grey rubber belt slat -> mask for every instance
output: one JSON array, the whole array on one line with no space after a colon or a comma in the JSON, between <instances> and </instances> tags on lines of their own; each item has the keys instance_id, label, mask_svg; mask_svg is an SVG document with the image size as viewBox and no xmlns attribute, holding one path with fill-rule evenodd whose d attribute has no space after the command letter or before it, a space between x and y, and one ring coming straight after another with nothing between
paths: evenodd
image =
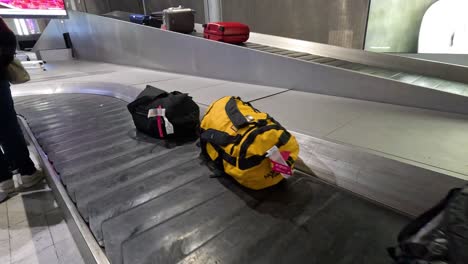
<instances>
[{"instance_id":1,"label":"grey rubber belt slat","mask_svg":"<svg viewBox=\"0 0 468 264\"><path fill-rule=\"evenodd\" d=\"M347 64L341 65L340 68L348 69L350 70L354 70L358 71L358 70L363 68L364 67L366 66L361 64L355 63L349 63Z\"/></svg>"},{"instance_id":2,"label":"grey rubber belt slat","mask_svg":"<svg viewBox=\"0 0 468 264\"><path fill-rule=\"evenodd\" d=\"M126 111L126 103L94 95L49 96L19 98L18 112L37 120L30 122L31 129L55 166L70 195L84 218L89 220L90 227L97 240L106 246L106 251L113 264L167 263L182 262L209 263L213 262L230 263L387 263L386 247L393 244L399 229L407 223L408 219L307 176L297 173L289 180L272 188L258 191L246 190L229 177L211 178L211 172L198 158L199 150L193 142L168 150L160 140L148 140L136 134L130 116ZM51 116L54 109L63 110L63 115ZM100 108L98 102L105 102L111 105L107 108ZM34 111L34 104L42 105L38 110ZM71 103L77 98L83 103Z\"/></svg>"},{"instance_id":3,"label":"grey rubber belt slat","mask_svg":"<svg viewBox=\"0 0 468 264\"><path fill-rule=\"evenodd\" d=\"M122 113L111 115L113 116L99 117L91 117L87 119L80 121L81 126L77 127L75 121L68 122L68 120L61 123L51 124L46 125L38 124L33 131L37 136L37 138L45 138L49 135L56 135L62 133L64 134L67 133L80 130L86 127L93 126L97 128L103 127L105 122L108 120L112 120L116 123L121 123L123 118L127 118L124 120L127 121L129 116L128 113Z\"/></svg>"},{"instance_id":4,"label":"grey rubber belt slat","mask_svg":"<svg viewBox=\"0 0 468 264\"><path fill-rule=\"evenodd\" d=\"M131 237L141 233L159 224L206 202L212 199L218 199L220 194L224 193L228 190L217 182L207 177L202 177L167 194L152 200L147 203L132 210L128 211L117 217L103 223L103 235L105 239L105 245L106 251L110 259L112 264L122 264L122 256L121 245Z\"/></svg>"},{"instance_id":5,"label":"grey rubber belt slat","mask_svg":"<svg viewBox=\"0 0 468 264\"><path fill-rule=\"evenodd\" d=\"M98 241L102 241L102 223L109 219L159 196L201 177L208 177L212 174L207 167L200 165L200 161L196 159L180 165L176 168L166 170L147 178L132 185L123 187L118 191L93 202L88 205L89 221L91 229Z\"/></svg>"},{"instance_id":6,"label":"grey rubber belt slat","mask_svg":"<svg viewBox=\"0 0 468 264\"><path fill-rule=\"evenodd\" d=\"M146 153L139 151L129 153L115 158L115 159L106 161L99 164L87 167L76 173L67 175L67 177L63 179L66 184L71 186L69 188L73 194L77 188L86 188L87 185L93 185L94 183L106 178L112 177L126 171L128 169L151 160L153 160L162 154L155 152L160 147L156 146L152 149L149 149ZM90 173L94 177L87 177ZM166 150L161 152L165 155Z\"/></svg>"},{"instance_id":7,"label":"grey rubber belt slat","mask_svg":"<svg viewBox=\"0 0 468 264\"><path fill-rule=\"evenodd\" d=\"M115 119L116 117L127 116L129 114L120 109L116 109L111 112L106 112L105 116L97 114L93 116L81 116L81 118L66 118L58 117L54 120L50 120L42 122L33 121L27 122L34 128L33 132L37 133L41 133L43 132L61 128L72 125L76 128L80 126L75 125L79 122L81 124L85 124L93 122L98 122Z\"/></svg>"},{"instance_id":8,"label":"grey rubber belt slat","mask_svg":"<svg viewBox=\"0 0 468 264\"><path fill-rule=\"evenodd\" d=\"M288 56L290 54L294 54L298 52L287 50L283 50L285 51L275 52L275 54L279 55Z\"/></svg>"},{"instance_id":9,"label":"grey rubber belt slat","mask_svg":"<svg viewBox=\"0 0 468 264\"><path fill-rule=\"evenodd\" d=\"M421 77L412 82L412 84L421 86L430 88L434 88L436 87L443 82L443 80L435 78L427 77Z\"/></svg>"},{"instance_id":10,"label":"grey rubber belt slat","mask_svg":"<svg viewBox=\"0 0 468 264\"><path fill-rule=\"evenodd\" d=\"M116 126L107 122L101 122L103 125L100 130L90 129L86 130L76 129L72 129L72 130L60 135L44 137L44 142L50 147L54 148L54 144L65 144L70 141L76 141L82 138L93 136L97 137L103 135L108 135L113 133L108 131L116 131L120 129L130 129L132 124L133 123L127 121L123 122L115 123L119 126ZM113 120L112 118L112 122L116 122ZM107 127L105 126L107 123Z\"/></svg>"},{"instance_id":11,"label":"grey rubber belt slat","mask_svg":"<svg viewBox=\"0 0 468 264\"><path fill-rule=\"evenodd\" d=\"M284 49L277 48L273 47L267 46L266 47L258 48L255 49L257 50L265 52L273 53L275 51L284 51Z\"/></svg>"},{"instance_id":12,"label":"grey rubber belt slat","mask_svg":"<svg viewBox=\"0 0 468 264\"><path fill-rule=\"evenodd\" d=\"M371 204L313 180L304 178L281 189L276 189L264 200L256 204L255 199L239 190L225 193L183 214L160 223L145 232L140 232L124 242L122 249L124 263L290 263L388 263L385 248L394 241L395 234L404 220L400 217L395 218L393 222L375 221L369 226L370 219L375 219L382 211Z\"/></svg>"},{"instance_id":13,"label":"grey rubber belt slat","mask_svg":"<svg viewBox=\"0 0 468 264\"><path fill-rule=\"evenodd\" d=\"M49 142L43 146L45 150L49 151L53 149L66 149L74 146L79 145L83 142L91 141L97 139L103 139L110 135L117 133L121 134L131 129L131 126L128 124L123 124L116 127L111 127L107 129L94 133L82 134L73 138L70 138L64 141L58 142Z\"/></svg>"},{"instance_id":14,"label":"grey rubber belt slat","mask_svg":"<svg viewBox=\"0 0 468 264\"><path fill-rule=\"evenodd\" d=\"M104 138L98 138L91 140L87 142L82 142L81 144L77 145L72 145L67 148L64 148L55 150L51 150L47 152L49 159L49 160L53 161L60 158L59 157L60 155L72 152L80 152L89 150L91 148L96 148L107 145L112 144L119 140L123 137L129 133L125 131L121 131L121 132L113 134L108 137Z\"/></svg>"},{"instance_id":15,"label":"grey rubber belt slat","mask_svg":"<svg viewBox=\"0 0 468 264\"><path fill-rule=\"evenodd\" d=\"M118 156L124 155L129 152L138 151L142 151L147 148L154 148L152 144L147 144L143 143L130 139L123 139L105 147L99 148L94 148L92 152L87 155L79 155L76 157L70 158L62 156L54 162L56 169L60 170L65 169L71 167L81 167L86 166L89 164L93 164L97 162L101 162L105 160L112 159Z\"/></svg>"},{"instance_id":16,"label":"grey rubber belt slat","mask_svg":"<svg viewBox=\"0 0 468 264\"><path fill-rule=\"evenodd\" d=\"M27 104L32 106L31 108L23 110L27 113L34 112L38 110L46 110L51 108L58 109L64 107L72 106L76 106L79 104L95 105L104 104L122 104L122 101L116 101L109 97L105 98L105 97L98 99L100 100L95 100L91 102L86 97L76 94L78 95L74 95L73 100L67 98L66 102L60 100L56 102L49 102L39 101L27 102ZM23 105L26 103L14 103L17 105ZM60 98L66 98L65 96Z\"/></svg>"},{"instance_id":17,"label":"grey rubber belt slat","mask_svg":"<svg viewBox=\"0 0 468 264\"><path fill-rule=\"evenodd\" d=\"M287 56L293 58L297 58L307 56L311 54L299 52L294 52L296 53L292 53L285 56Z\"/></svg>"},{"instance_id":18,"label":"grey rubber belt slat","mask_svg":"<svg viewBox=\"0 0 468 264\"><path fill-rule=\"evenodd\" d=\"M149 177L155 177L157 174L167 170L176 168L180 165L196 158L199 151L196 147L190 148L181 148L174 151L170 151L163 149L155 149L158 155L146 162L139 164L138 165L105 177L101 177L97 179L83 183L70 186L75 193L76 200L78 204L78 208L82 211L84 216L87 215L87 209L88 205L117 190L138 182L144 180ZM139 172L136 176L135 172Z\"/></svg>"},{"instance_id":19,"label":"grey rubber belt slat","mask_svg":"<svg viewBox=\"0 0 468 264\"><path fill-rule=\"evenodd\" d=\"M309 61L311 62L325 64L336 61L336 59L324 57L323 58L319 58Z\"/></svg>"},{"instance_id":20,"label":"grey rubber belt slat","mask_svg":"<svg viewBox=\"0 0 468 264\"><path fill-rule=\"evenodd\" d=\"M68 124L74 124L78 122L85 121L88 119L86 115L82 116L76 113L72 113L62 114L56 113L58 114L53 114L49 115L42 120L33 120L28 123L32 125L39 124L35 129L40 131L41 127L52 126L58 124L64 126ZM126 112L121 109L110 109L105 111L101 114L96 117L99 118L103 118L107 116L112 116L118 114L122 114Z\"/></svg>"},{"instance_id":21,"label":"grey rubber belt slat","mask_svg":"<svg viewBox=\"0 0 468 264\"><path fill-rule=\"evenodd\" d=\"M244 43L243 46L245 46L245 47L254 49L260 47L267 47L264 45L254 43L246 42L248 43Z\"/></svg>"},{"instance_id":22,"label":"grey rubber belt slat","mask_svg":"<svg viewBox=\"0 0 468 264\"><path fill-rule=\"evenodd\" d=\"M330 66L339 67L348 63L350 62L339 60L336 60L326 63L325 64Z\"/></svg>"},{"instance_id":23,"label":"grey rubber belt slat","mask_svg":"<svg viewBox=\"0 0 468 264\"><path fill-rule=\"evenodd\" d=\"M104 102L97 105L88 105L84 104L80 105L88 107L84 110L83 110L78 113L76 113L74 106L70 105L59 107L51 107L38 109L36 108L28 112L23 113L35 119L34 120L38 119L43 120L47 119L49 115L57 114L61 115L74 113L75 115L79 115L91 113L96 112L97 110L101 111L114 109L117 105L121 111L121 102L108 103L104 103Z\"/></svg>"},{"instance_id":24,"label":"grey rubber belt slat","mask_svg":"<svg viewBox=\"0 0 468 264\"><path fill-rule=\"evenodd\" d=\"M84 122L78 129L75 125L70 126L66 126L54 129L49 131L45 131L39 134L36 138L38 139L51 140L55 140L60 137L69 137L75 133L83 133L92 129L100 129L104 128L109 125L100 120L95 122ZM118 116L113 116L112 121L116 123L129 123L132 122L128 120L128 115L116 115Z\"/></svg>"},{"instance_id":25,"label":"grey rubber belt slat","mask_svg":"<svg viewBox=\"0 0 468 264\"><path fill-rule=\"evenodd\" d=\"M52 99L50 95L40 95L30 96L16 97L14 98L15 104L16 106L23 107L29 107L35 105L39 105L43 104L52 103L56 100L60 100L60 98L67 98L68 101L72 100L77 97L82 97L82 94L56 94ZM26 110L29 108L22 108Z\"/></svg>"},{"instance_id":26,"label":"grey rubber belt slat","mask_svg":"<svg viewBox=\"0 0 468 264\"><path fill-rule=\"evenodd\" d=\"M111 153L108 155L101 157L95 157L95 159L90 160L86 160L82 162L77 162L69 164L64 166L64 173L61 173L61 175L64 179L72 177L71 175L78 173L81 171L97 166L104 162L111 161L116 158L127 154L134 153L144 153L147 151L152 151L154 148L154 146L141 145L137 145L137 146L130 149L127 149L123 152L119 152Z\"/></svg>"},{"instance_id":27,"label":"grey rubber belt slat","mask_svg":"<svg viewBox=\"0 0 468 264\"><path fill-rule=\"evenodd\" d=\"M296 58L298 59L307 61L311 61L321 58L325 58L320 56L314 55L306 55L308 56L298 57Z\"/></svg>"},{"instance_id":28,"label":"grey rubber belt slat","mask_svg":"<svg viewBox=\"0 0 468 264\"><path fill-rule=\"evenodd\" d=\"M272 48L262 50L262 51L267 52L274 54L280 53L288 50L277 48L270 47Z\"/></svg>"},{"instance_id":29,"label":"grey rubber belt slat","mask_svg":"<svg viewBox=\"0 0 468 264\"><path fill-rule=\"evenodd\" d=\"M119 140L111 144L100 146L95 147L84 151L78 152L68 152L64 153L54 159L54 163L58 169L58 165L62 165L65 163L75 161L81 158L92 156L100 156L110 151L118 151L117 147L125 147L125 148L134 146L134 140L130 138Z\"/></svg>"}]
</instances>

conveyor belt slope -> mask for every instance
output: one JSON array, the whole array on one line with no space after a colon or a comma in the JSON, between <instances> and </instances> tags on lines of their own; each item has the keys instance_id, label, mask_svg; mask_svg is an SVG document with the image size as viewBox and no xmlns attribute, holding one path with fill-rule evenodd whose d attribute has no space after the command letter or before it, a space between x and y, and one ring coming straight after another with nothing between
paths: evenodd
<instances>
[{"instance_id":1,"label":"conveyor belt slope","mask_svg":"<svg viewBox=\"0 0 468 264\"><path fill-rule=\"evenodd\" d=\"M357 63L353 60L339 59L328 56L322 56L314 52L302 52L294 51L294 46L280 48L273 45L276 41L277 36L271 36L260 34L268 39L268 43L257 43L256 40L240 45L246 48L278 55L280 55L299 60L331 66L356 72L389 79L400 82L419 86L465 96L468 96L468 84L436 77L427 76L423 74L412 73L405 70L395 70L395 67L380 67L372 65L374 63ZM119 19L120 20L129 21L129 16L131 13L119 11L115 11L105 15L106 17ZM199 37L203 37L202 33L203 29L200 24L196 24L196 31L192 35ZM428 67L435 62L428 61Z\"/></svg>"},{"instance_id":2,"label":"conveyor belt slope","mask_svg":"<svg viewBox=\"0 0 468 264\"><path fill-rule=\"evenodd\" d=\"M137 264L142 263L356 263L388 263L385 248L393 244L398 230L409 220L403 216L298 172L293 178L275 187L259 191L251 191L240 186L229 177L213 178L210 171L198 157L199 151L194 142L168 149L163 142L137 135L123 101L106 96L76 94L15 97L18 112L28 120L30 127L38 141L59 173L62 181L97 240L104 246L111 263Z\"/></svg>"},{"instance_id":3,"label":"conveyor belt slope","mask_svg":"<svg viewBox=\"0 0 468 264\"><path fill-rule=\"evenodd\" d=\"M446 80L439 78L410 73L402 71L367 65L344 60L321 56L309 53L299 52L253 43L247 43L243 45L248 48L301 60L313 63L317 63L353 71L358 73L362 73L393 80L409 84L420 86L427 88L439 90L446 92L467 96L468 94L468 84Z\"/></svg>"}]
</instances>

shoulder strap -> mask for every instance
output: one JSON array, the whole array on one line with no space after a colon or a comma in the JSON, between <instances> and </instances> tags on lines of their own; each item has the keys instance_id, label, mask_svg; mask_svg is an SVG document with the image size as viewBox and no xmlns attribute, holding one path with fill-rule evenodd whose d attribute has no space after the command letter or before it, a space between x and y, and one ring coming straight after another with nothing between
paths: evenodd
<instances>
[{"instance_id":1,"label":"shoulder strap","mask_svg":"<svg viewBox=\"0 0 468 264\"><path fill-rule=\"evenodd\" d=\"M273 125L269 126L262 127L256 130L249 134L247 138L241 146L239 160L238 165L241 170L245 170L259 165L266 158L266 154L262 155L254 155L246 158L248 148L252 145L255 140L257 136L271 130L283 130L283 132L278 139L277 143L275 145L280 148L288 143L291 138L291 134L286 130L282 127L278 125Z\"/></svg>"},{"instance_id":2,"label":"shoulder strap","mask_svg":"<svg viewBox=\"0 0 468 264\"><path fill-rule=\"evenodd\" d=\"M222 146L226 146L230 144L235 144L239 143L242 138L240 135L234 136L232 136L227 133L220 131L212 129L207 129L201 133L200 138L203 141L211 143L217 145Z\"/></svg>"}]
</instances>

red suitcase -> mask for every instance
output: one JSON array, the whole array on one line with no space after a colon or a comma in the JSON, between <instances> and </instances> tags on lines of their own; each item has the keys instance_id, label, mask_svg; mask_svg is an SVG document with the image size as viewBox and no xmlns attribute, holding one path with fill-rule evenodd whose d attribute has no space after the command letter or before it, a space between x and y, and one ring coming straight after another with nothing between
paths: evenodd
<instances>
[{"instance_id":1,"label":"red suitcase","mask_svg":"<svg viewBox=\"0 0 468 264\"><path fill-rule=\"evenodd\" d=\"M203 25L204 29L204 38L212 40L218 41L235 44L245 43L249 38L250 32L250 28L246 25L241 23L235 22L211 22Z\"/></svg>"}]
</instances>

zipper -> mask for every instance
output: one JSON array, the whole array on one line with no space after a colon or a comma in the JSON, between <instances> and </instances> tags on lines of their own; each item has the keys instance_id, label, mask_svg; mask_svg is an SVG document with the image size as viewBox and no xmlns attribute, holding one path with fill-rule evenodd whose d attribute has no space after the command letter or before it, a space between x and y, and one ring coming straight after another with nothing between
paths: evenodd
<instances>
[{"instance_id":1,"label":"zipper","mask_svg":"<svg viewBox=\"0 0 468 264\"><path fill-rule=\"evenodd\" d=\"M136 111L135 114L146 117L148 117L148 114L147 114L140 112Z\"/></svg>"}]
</instances>

